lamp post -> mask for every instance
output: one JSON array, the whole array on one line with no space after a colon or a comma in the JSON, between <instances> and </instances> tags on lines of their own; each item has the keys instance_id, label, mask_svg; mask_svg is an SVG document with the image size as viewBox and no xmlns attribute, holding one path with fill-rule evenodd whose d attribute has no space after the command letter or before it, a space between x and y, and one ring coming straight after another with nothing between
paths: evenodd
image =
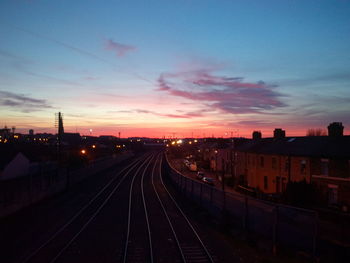
<instances>
[{"instance_id":1,"label":"lamp post","mask_svg":"<svg viewBox=\"0 0 350 263\"><path fill-rule=\"evenodd\" d=\"M217 163L217 157L218 151L216 150L214 151L215 155L215 171L216 179L218 179L217 168L218 170Z\"/></svg>"},{"instance_id":2,"label":"lamp post","mask_svg":"<svg viewBox=\"0 0 350 263\"><path fill-rule=\"evenodd\" d=\"M225 177L226 167L224 159L222 159L222 190L224 193L225 189L225 184L224 186L225 182L224 184Z\"/></svg>"}]
</instances>

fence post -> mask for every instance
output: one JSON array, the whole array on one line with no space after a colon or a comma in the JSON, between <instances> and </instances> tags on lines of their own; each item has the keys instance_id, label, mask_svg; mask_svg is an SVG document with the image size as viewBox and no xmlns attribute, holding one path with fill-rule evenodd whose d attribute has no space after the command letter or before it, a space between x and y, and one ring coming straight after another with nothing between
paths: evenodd
<instances>
[{"instance_id":1,"label":"fence post","mask_svg":"<svg viewBox=\"0 0 350 263\"><path fill-rule=\"evenodd\" d=\"M44 190L46 190L45 187L44 177L41 173L40 175L40 190L46 191Z\"/></svg>"},{"instance_id":2,"label":"fence post","mask_svg":"<svg viewBox=\"0 0 350 263\"><path fill-rule=\"evenodd\" d=\"M243 197L245 198L244 201L244 211L243 224L243 228L246 232L248 224L248 200L247 196Z\"/></svg>"},{"instance_id":3,"label":"fence post","mask_svg":"<svg viewBox=\"0 0 350 263\"><path fill-rule=\"evenodd\" d=\"M221 191L223 192L223 210L226 210L226 192L225 191Z\"/></svg>"},{"instance_id":4,"label":"fence post","mask_svg":"<svg viewBox=\"0 0 350 263\"><path fill-rule=\"evenodd\" d=\"M193 180L191 180L191 195L193 199L194 193Z\"/></svg>"},{"instance_id":5,"label":"fence post","mask_svg":"<svg viewBox=\"0 0 350 263\"><path fill-rule=\"evenodd\" d=\"M179 173L178 175L180 178L180 189L183 193L183 181L182 183L183 180L181 175Z\"/></svg>"},{"instance_id":6,"label":"fence post","mask_svg":"<svg viewBox=\"0 0 350 263\"><path fill-rule=\"evenodd\" d=\"M277 249L277 233L278 217L278 206L275 206L273 210L273 240L272 249L273 255L276 255Z\"/></svg>"},{"instance_id":7,"label":"fence post","mask_svg":"<svg viewBox=\"0 0 350 263\"><path fill-rule=\"evenodd\" d=\"M68 166L66 168L66 188L68 189L70 186L70 170Z\"/></svg>"},{"instance_id":8,"label":"fence post","mask_svg":"<svg viewBox=\"0 0 350 263\"><path fill-rule=\"evenodd\" d=\"M202 183L200 183L200 205L202 205Z\"/></svg>"},{"instance_id":9,"label":"fence post","mask_svg":"<svg viewBox=\"0 0 350 263\"><path fill-rule=\"evenodd\" d=\"M184 183L184 187L183 189L184 191L184 195L187 196L187 181L185 177L183 175L182 178Z\"/></svg>"},{"instance_id":10,"label":"fence post","mask_svg":"<svg viewBox=\"0 0 350 263\"><path fill-rule=\"evenodd\" d=\"M315 212L314 221L314 225L313 242L313 257L315 261L316 259L316 254L317 244L318 228L318 214L319 213Z\"/></svg>"},{"instance_id":11,"label":"fence post","mask_svg":"<svg viewBox=\"0 0 350 263\"><path fill-rule=\"evenodd\" d=\"M33 188L32 184L33 180L32 181L33 177L32 179L32 173L30 173L29 182L29 199L31 204L32 198L32 193L33 189L31 188Z\"/></svg>"}]
</instances>

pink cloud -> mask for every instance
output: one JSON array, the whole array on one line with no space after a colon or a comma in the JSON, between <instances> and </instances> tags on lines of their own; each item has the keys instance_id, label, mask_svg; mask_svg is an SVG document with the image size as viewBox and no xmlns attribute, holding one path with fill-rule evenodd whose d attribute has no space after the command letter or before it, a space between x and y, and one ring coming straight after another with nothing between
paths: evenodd
<instances>
[{"instance_id":1,"label":"pink cloud","mask_svg":"<svg viewBox=\"0 0 350 263\"><path fill-rule=\"evenodd\" d=\"M125 55L126 53L131 52L136 50L136 47L129 45L123 44L116 42L112 39L107 39L106 42L105 46L106 50L110 50L116 52L117 56L119 56L120 57Z\"/></svg>"},{"instance_id":2,"label":"pink cloud","mask_svg":"<svg viewBox=\"0 0 350 263\"><path fill-rule=\"evenodd\" d=\"M190 100L197 101L209 108L229 113L259 113L265 110L271 110L278 107L282 107L286 106L281 100L282 94L276 91L276 85L271 85L261 81L255 83L243 82L243 78L239 77L233 77L217 76L208 70L198 70L189 72L173 73L162 73L158 79L158 91L163 91L172 96L181 97Z\"/></svg>"},{"instance_id":3,"label":"pink cloud","mask_svg":"<svg viewBox=\"0 0 350 263\"><path fill-rule=\"evenodd\" d=\"M151 114L162 117L174 118L183 119L193 118L197 117L201 117L203 116L202 113L198 112L185 112L181 114L162 113L161 113L153 111L140 109L136 109L135 111L136 113Z\"/></svg>"}]
</instances>

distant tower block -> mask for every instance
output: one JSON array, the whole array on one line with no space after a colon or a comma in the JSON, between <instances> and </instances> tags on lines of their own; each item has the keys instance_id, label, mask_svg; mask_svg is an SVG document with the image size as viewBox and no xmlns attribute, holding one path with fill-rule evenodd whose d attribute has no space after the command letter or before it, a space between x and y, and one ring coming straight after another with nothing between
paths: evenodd
<instances>
[{"instance_id":1,"label":"distant tower block","mask_svg":"<svg viewBox=\"0 0 350 263\"><path fill-rule=\"evenodd\" d=\"M274 131L274 138L278 138L278 139L286 137L285 130L284 130L280 128L276 128Z\"/></svg>"},{"instance_id":2,"label":"distant tower block","mask_svg":"<svg viewBox=\"0 0 350 263\"><path fill-rule=\"evenodd\" d=\"M252 134L253 141L254 140L258 140L262 138L262 134L261 131L254 131Z\"/></svg>"},{"instance_id":3,"label":"distant tower block","mask_svg":"<svg viewBox=\"0 0 350 263\"><path fill-rule=\"evenodd\" d=\"M34 135L34 130L32 129L29 130L29 135L32 136Z\"/></svg>"},{"instance_id":4,"label":"distant tower block","mask_svg":"<svg viewBox=\"0 0 350 263\"><path fill-rule=\"evenodd\" d=\"M341 122L334 122L330 124L329 123L328 130L328 136L335 137L339 137L343 136L343 133L344 127Z\"/></svg>"}]
</instances>

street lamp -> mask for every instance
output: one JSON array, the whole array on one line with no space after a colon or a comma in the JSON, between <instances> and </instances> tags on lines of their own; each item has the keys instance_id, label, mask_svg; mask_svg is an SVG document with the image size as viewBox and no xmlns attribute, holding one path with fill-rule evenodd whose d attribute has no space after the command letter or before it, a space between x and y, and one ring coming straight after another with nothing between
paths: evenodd
<instances>
[{"instance_id":1,"label":"street lamp","mask_svg":"<svg viewBox=\"0 0 350 263\"><path fill-rule=\"evenodd\" d=\"M223 158L222 160L222 191L226 190L225 189L224 183L226 168L225 160Z\"/></svg>"},{"instance_id":2,"label":"street lamp","mask_svg":"<svg viewBox=\"0 0 350 263\"><path fill-rule=\"evenodd\" d=\"M214 151L215 155L215 173L217 180L218 178L217 170L218 166L217 168L217 163L218 151L216 150Z\"/></svg>"}]
</instances>

